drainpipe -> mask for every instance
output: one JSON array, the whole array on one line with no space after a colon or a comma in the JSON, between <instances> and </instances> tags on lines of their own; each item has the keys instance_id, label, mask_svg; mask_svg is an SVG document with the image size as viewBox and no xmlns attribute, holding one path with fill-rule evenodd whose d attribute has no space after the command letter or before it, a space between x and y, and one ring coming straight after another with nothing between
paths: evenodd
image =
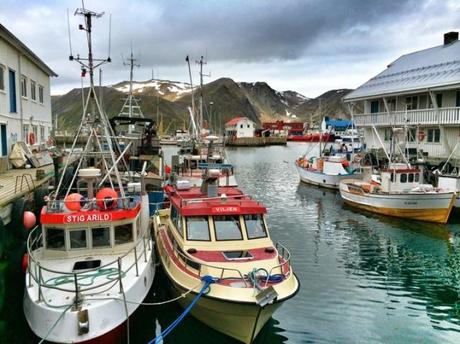
<instances>
[{"instance_id":1,"label":"drainpipe","mask_svg":"<svg viewBox=\"0 0 460 344\"><path fill-rule=\"evenodd\" d=\"M24 141L23 124L23 112L22 91L22 83L21 62L21 58L22 54L18 52L18 77L19 83L16 85L19 85L19 92L17 92L18 88L18 86L16 86L16 94L19 95L19 105L20 125L20 133L21 141Z\"/></svg>"}]
</instances>

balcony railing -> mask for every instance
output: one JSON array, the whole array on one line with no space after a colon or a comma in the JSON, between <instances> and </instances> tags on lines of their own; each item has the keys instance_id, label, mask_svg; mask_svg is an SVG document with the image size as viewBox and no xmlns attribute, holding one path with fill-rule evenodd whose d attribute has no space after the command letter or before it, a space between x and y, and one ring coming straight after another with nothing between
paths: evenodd
<instances>
[{"instance_id":1,"label":"balcony railing","mask_svg":"<svg viewBox=\"0 0 460 344\"><path fill-rule=\"evenodd\" d=\"M435 109L425 109L402 111L393 111L388 114L387 112L369 113L354 116L354 123L359 127L365 127L374 125L377 126L404 125L404 124L411 125L416 125L420 124L427 125L460 125L460 107L448 107L444 108L440 108L437 113Z\"/></svg>"}]
</instances>

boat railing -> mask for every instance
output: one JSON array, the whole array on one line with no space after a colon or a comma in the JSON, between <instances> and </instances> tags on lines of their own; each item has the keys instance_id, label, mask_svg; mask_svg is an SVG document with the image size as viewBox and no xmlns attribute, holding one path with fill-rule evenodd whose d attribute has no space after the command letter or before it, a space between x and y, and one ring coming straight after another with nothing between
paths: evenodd
<instances>
[{"instance_id":1,"label":"boat railing","mask_svg":"<svg viewBox=\"0 0 460 344\"><path fill-rule=\"evenodd\" d=\"M90 199L84 198L77 200L55 199L49 198L46 203L47 205L46 211L49 213L64 212L70 211L66 205L75 204L81 205L81 210L93 210L100 209L97 204L97 202L102 201L108 201L95 198ZM109 200L117 202L117 205L110 209L134 209L141 201L141 197L137 195L135 196L129 196L112 198Z\"/></svg>"},{"instance_id":2,"label":"boat railing","mask_svg":"<svg viewBox=\"0 0 460 344\"><path fill-rule=\"evenodd\" d=\"M181 251L176 241L174 241L173 248L174 251L183 263L185 268L191 268L197 270L200 278L211 273L211 271L215 271L218 273L212 276L220 280L229 279L233 279L242 281L246 287L251 287L253 286L249 281L247 276L248 272L244 273L239 270L240 269L218 266L209 264L190 258ZM264 287L266 287L270 281L270 277L276 274L281 274L285 279L291 274L290 257L290 253L288 249L280 243L276 243L275 246L278 253L278 257L281 262L269 270L268 274L264 280ZM284 271L286 267L288 268L286 272ZM207 271L203 271L205 267Z\"/></svg>"},{"instance_id":3,"label":"boat railing","mask_svg":"<svg viewBox=\"0 0 460 344\"><path fill-rule=\"evenodd\" d=\"M73 302L77 306L82 300L82 293L90 291L94 294L100 288L107 286L104 292L112 288L118 283L120 292L123 292L123 279L130 270L135 269L136 278L139 276L139 263L143 257L144 263L148 263L148 251L152 251L149 235L145 234L137 241L133 247L123 254L106 264L93 268L86 269L79 272L60 271L43 266L35 256L34 252L43 247L43 237L38 225L29 234L27 241L28 264L27 268L28 276L28 282L26 287L33 287L32 280L38 285L38 302L42 301L47 302L43 294L44 289L52 289L75 294ZM125 262L132 262L129 266L123 267ZM70 287L64 287L64 285L70 285ZM45 280L44 274L47 275Z\"/></svg>"}]
</instances>

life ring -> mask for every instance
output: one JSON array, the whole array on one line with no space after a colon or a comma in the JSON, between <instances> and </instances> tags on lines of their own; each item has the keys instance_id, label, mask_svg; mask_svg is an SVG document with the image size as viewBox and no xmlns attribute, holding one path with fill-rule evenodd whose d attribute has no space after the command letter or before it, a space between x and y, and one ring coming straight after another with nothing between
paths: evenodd
<instances>
[{"instance_id":1,"label":"life ring","mask_svg":"<svg viewBox=\"0 0 460 344\"><path fill-rule=\"evenodd\" d=\"M36 142L35 134L32 132L30 132L28 136L28 143L31 145L35 144Z\"/></svg>"},{"instance_id":2,"label":"life ring","mask_svg":"<svg viewBox=\"0 0 460 344\"><path fill-rule=\"evenodd\" d=\"M423 131L419 131L418 134L418 139L419 141L423 141L425 137L425 132Z\"/></svg>"}]
</instances>

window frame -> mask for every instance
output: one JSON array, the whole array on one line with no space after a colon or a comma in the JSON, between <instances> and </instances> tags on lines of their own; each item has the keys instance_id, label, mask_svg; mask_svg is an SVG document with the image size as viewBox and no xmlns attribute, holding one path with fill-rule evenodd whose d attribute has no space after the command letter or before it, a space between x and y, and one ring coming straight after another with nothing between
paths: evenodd
<instances>
[{"instance_id":1,"label":"window frame","mask_svg":"<svg viewBox=\"0 0 460 344\"><path fill-rule=\"evenodd\" d=\"M400 176L400 180L399 180L401 184L407 183L408 177L407 178L407 173L401 173Z\"/></svg>"},{"instance_id":2,"label":"window frame","mask_svg":"<svg viewBox=\"0 0 460 344\"><path fill-rule=\"evenodd\" d=\"M27 98L27 77L23 75L21 75L21 97L28 99Z\"/></svg>"},{"instance_id":3,"label":"window frame","mask_svg":"<svg viewBox=\"0 0 460 344\"><path fill-rule=\"evenodd\" d=\"M91 246L90 244L91 249L97 248L95 249L111 248L114 246L112 238L112 234L111 234L113 226L99 226L97 227L93 227L89 228L89 229L91 233L90 237L91 239ZM95 246L94 244L93 235L93 231L100 229L108 229L109 233L109 244L107 247L106 245L102 246Z\"/></svg>"},{"instance_id":4,"label":"window frame","mask_svg":"<svg viewBox=\"0 0 460 344\"><path fill-rule=\"evenodd\" d=\"M36 82L34 80L30 79L30 89L31 93L30 97L33 101L37 101L36 86Z\"/></svg>"},{"instance_id":5,"label":"window frame","mask_svg":"<svg viewBox=\"0 0 460 344\"><path fill-rule=\"evenodd\" d=\"M68 251L67 248L66 237L66 233L64 228L52 227L45 227L45 244L44 246L46 250L50 250L63 252L64 251ZM49 236L49 232L47 232L51 229L52 230L57 230L61 231L62 234L63 232L64 240L64 244L62 249L58 248L50 248L48 245Z\"/></svg>"},{"instance_id":6,"label":"window frame","mask_svg":"<svg viewBox=\"0 0 460 344\"><path fill-rule=\"evenodd\" d=\"M66 235L66 240L68 241L68 245L66 251L70 252L74 251L85 250L90 248L90 246L88 234L88 228L73 228L65 230L68 235ZM84 231L85 233L85 239L86 245L85 247L73 248L72 249L71 242L71 238L70 236L71 232L75 232L78 231Z\"/></svg>"},{"instance_id":7,"label":"window frame","mask_svg":"<svg viewBox=\"0 0 460 344\"><path fill-rule=\"evenodd\" d=\"M43 86L39 84L38 85L38 94L39 102L40 104L44 104L44 86Z\"/></svg>"},{"instance_id":8,"label":"window frame","mask_svg":"<svg viewBox=\"0 0 460 344\"><path fill-rule=\"evenodd\" d=\"M242 224L240 215L216 215L215 215L211 217L211 219L213 223L215 239L217 241L243 241L244 239ZM238 220L239 226L237 226L239 230L241 237L238 239L233 239L235 238L229 239L218 239L216 222L215 219L215 217L235 217L237 216L238 218Z\"/></svg>"},{"instance_id":9,"label":"window frame","mask_svg":"<svg viewBox=\"0 0 460 344\"><path fill-rule=\"evenodd\" d=\"M252 240L263 239L268 237L268 232L266 224L264 218L263 214L246 214L241 216L246 230L246 236L248 240ZM249 235L249 233L247 223L245 217L246 216L258 216L263 225L264 236L255 237L251 238Z\"/></svg>"},{"instance_id":10,"label":"window frame","mask_svg":"<svg viewBox=\"0 0 460 344\"><path fill-rule=\"evenodd\" d=\"M128 222L124 223L120 223L115 225L114 223L113 228L113 243L114 247L122 245L130 244L134 242L135 240L135 233L134 235L135 230L134 226L135 222ZM117 227L121 227L124 226L130 226L131 234L131 240L125 241L127 242L119 243L117 245L116 238L116 231Z\"/></svg>"},{"instance_id":11,"label":"window frame","mask_svg":"<svg viewBox=\"0 0 460 344\"><path fill-rule=\"evenodd\" d=\"M189 241L202 241L211 242L212 240L211 233L211 229L209 216L197 215L199 216L186 216L185 219L185 230L186 240ZM208 240L204 239L190 239L189 236L189 230L188 219L193 218L206 218L207 227L208 231Z\"/></svg>"},{"instance_id":12,"label":"window frame","mask_svg":"<svg viewBox=\"0 0 460 344\"><path fill-rule=\"evenodd\" d=\"M5 91L5 73L6 67L2 64L0 64L0 91L6 92Z\"/></svg>"}]
</instances>

